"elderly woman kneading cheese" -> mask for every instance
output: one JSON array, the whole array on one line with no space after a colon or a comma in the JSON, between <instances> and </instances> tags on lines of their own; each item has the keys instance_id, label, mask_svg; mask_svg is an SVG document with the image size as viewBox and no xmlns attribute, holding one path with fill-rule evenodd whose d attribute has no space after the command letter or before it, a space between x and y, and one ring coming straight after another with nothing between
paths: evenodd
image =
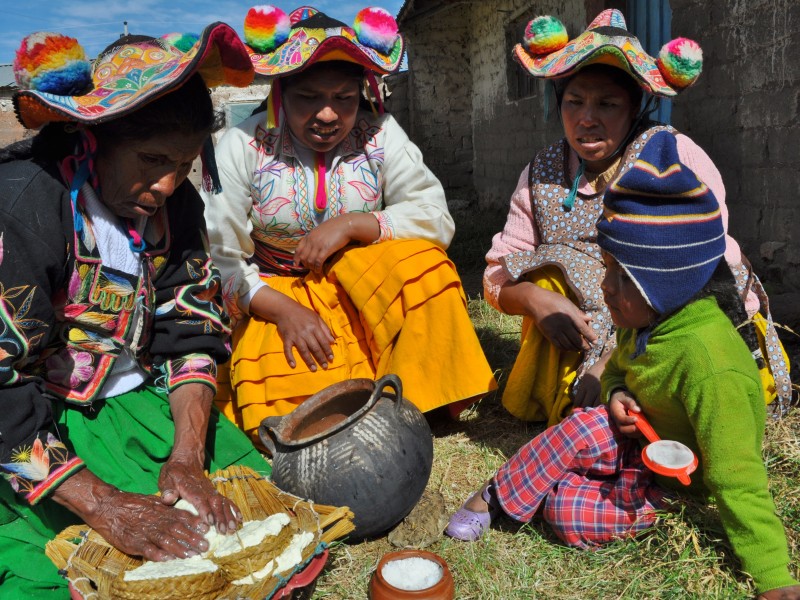
<instances>
[{"instance_id":1,"label":"elderly woman kneading cheese","mask_svg":"<svg viewBox=\"0 0 800 600\"><path fill-rule=\"evenodd\" d=\"M202 200L186 178L197 155L211 158L210 136L216 121L208 89L216 84L248 85L254 74L246 51L232 28L218 22L193 39L131 36L115 41L90 67L76 41L56 34L31 34L21 44L14 67L21 89L13 100L23 126L42 130L33 138L1 150L0 159L0 464L7 483L0 486L0 578L3 598L65 597L67 585L44 554L44 545L67 525L85 522L121 551L156 561L196 555L208 549L203 535L213 524L220 533L232 532L241 520L239 508L216 492L204 473L238 463L266 473L270 468L242 433L212 408L217 363L229 359L229 324L221 308L220 279L207 251ZM171 506L181 497L197 507L197 516Z\"/></svg>"}]
</instances>

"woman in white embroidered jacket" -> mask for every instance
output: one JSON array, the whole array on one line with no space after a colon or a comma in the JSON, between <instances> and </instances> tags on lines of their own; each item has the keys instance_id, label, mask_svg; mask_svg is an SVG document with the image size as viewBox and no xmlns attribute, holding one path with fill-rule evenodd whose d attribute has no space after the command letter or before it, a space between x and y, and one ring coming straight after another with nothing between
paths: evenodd
<instances>
[{"instance_id":1,"label":"woman in white embroidered jacket","mask_svg":"<svg viewBox=\"0 0 800 600\"><path fill-rule=\"evenodd\" d=\"M252 436L264 417L287 414L310 395L334 383L356 377L376 378L390 372L401 376L407 398L425 412L446 405L452 415L496 386L467 314L461 282L445 251L455 231L441 184L424 164L420 152L392 117L379 108L363 109L362 88L368 85L376 92L375 75L397 71L403 56L403 40L390 13L373 7L358 12L353 28L305 6L288 16L275 7L262 6L249 10L244 29L255 70L272 78L266 108L225 133L216 150L223 193L205 195L212 256L222 273L226 306L237 323L228 395L218 394L218 406Z\"/></svg>"}]
</instances>

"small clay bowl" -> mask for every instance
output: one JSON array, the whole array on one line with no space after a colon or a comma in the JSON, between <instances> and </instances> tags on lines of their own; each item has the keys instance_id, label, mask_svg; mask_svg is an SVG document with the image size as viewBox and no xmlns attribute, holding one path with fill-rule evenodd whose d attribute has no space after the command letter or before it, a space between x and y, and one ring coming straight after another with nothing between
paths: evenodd
<instances>
[{"instance_id":1,"label":"small clay bowl","mask_svg":"<svg viewBox=\"0 0 800 600\"><path fill-rule=\"evenodd\" d=\"M369 600L454 600L454 584L452 575L445 560L436 554L423 550L407 549L385 554L380 560L369 585ZM390 562L408 558L422 558L436 563L442 568L442 577L438 582L428 588L417 590L404 590L391 585L384 577L382 572L384 567Z\"/></svg>"}]
</instances>

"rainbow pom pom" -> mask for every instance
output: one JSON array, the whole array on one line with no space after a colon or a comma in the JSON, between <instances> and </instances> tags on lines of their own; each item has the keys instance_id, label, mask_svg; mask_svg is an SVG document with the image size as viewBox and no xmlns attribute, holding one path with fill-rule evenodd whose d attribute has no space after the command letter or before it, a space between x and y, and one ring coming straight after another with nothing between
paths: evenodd
<instances>
[{"instance_id":1,"label":"rainbow pom pom","mask_svg":"<svg viewBox=\"0 0 800 600\"><path fill-rule=\"evenodd\" d=\"M185 53L189 51L199 39L199 35L191 33L170 33L162 36L162 39L172 46Z\"/></svg>"},{"instance_id":2,"label":"rainbow pom pom","mask_svg":"<svg viewBox=\"0 0 800 600\"><path fill-rule=\"evenodd\" d=\"M358 12L355 18L353 27L360 42L384 54L390 54L399 37L398 26L395 19L388 10L378 7L367 7Z\"/></svg>"},{"instance_id":3,"label":"rainbow pom pom","mask_svg":"<svg viewBox=\"0 0 800 600\"><path fill-rule=\"evenodd\" d=\"M83 49L76 39L59 34L46 32L36 32L24 38L17 50L13 66L16 82L21 89L34 90L61 95L76 95L84 92L92 83L90 66Z\"/></svg>"},{"instance_id":4,"label":"rainbow pom pom","mask_svg":"<svg viewBox=\"0 0 800 600\"><path fill-rule=\"evenodd\" d=\"M682 89L692 85L698 78L701 73L703 60L701 47L694 41L686 38L678 38L667 43L661 48L656 62L662 75L667 82L674 87Z\"/></svg>"},{"instance_id":5,"label":"rainbow pom pom","mask_svg":"<svg viewBox=\"0 0 800 600\"><path fill-rule=\"evenodd\" d=\"M289 18L281 9L271 5L259 5L251 8L246 15L244 23L244 34L245 42L256 51L264 53L270 52L286 41L289 36L291 26Z\"/></svg>"},{"instance_id":6,"label":"rainbow pom pom","mask_svg":"<svg viewBox=\"0 0 800 600\"><path fill-rule=\"evenodd\" d=\"M535 55L543 55L551 53L561 49L568 43L568 35L565 27L561 21L552 16L539 16L529 22L524 33L523 44L530 54Z\"/></svg>"}]
</instances>

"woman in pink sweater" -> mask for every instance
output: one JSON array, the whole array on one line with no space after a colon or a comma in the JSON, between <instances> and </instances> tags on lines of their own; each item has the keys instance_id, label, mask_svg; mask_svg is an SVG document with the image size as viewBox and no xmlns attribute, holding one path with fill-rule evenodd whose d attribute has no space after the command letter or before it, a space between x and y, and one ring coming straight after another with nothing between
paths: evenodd
<instances>
[{"instance_id":1,"label":"woman in pink sweater","mask_svg":"<svg viewBox=\"0 0 800 600\"><path fill-rule=\"evenodd\" d=\"M670 97L692 84L700 74L702 55L696 43L682 38L665 45L656 61L627 30L623 15L611 8L601 13L580 36L569 42L563 25L553 17L538 17L528 24L524 42L513 49L516 60L535 77L554 80L565 137L539 152L522 173L513 196L505 228L494 236L483 281L486 300L503 313L523 316L521 348L505 388L503 404L515 417L555 425L575 406L592 406L599 400L599 379L614 343L614 327L599 288L605 269L596 240L595 223L602 213L601 198L607 184L631 167L649 137L662 130L675 135L680 159L708 184L720 203L725 232L728 218L722 178L708 155L687 136L645 118L653 96ZM726 234L726 260L730 264L749 316L755 316L762 350L768 361L757 355L768 403L777 397L782 408L792 396L787 361L769 316L766 296L757 278L748 269L737 242ZM649 97L644 109L640 109L644 93Z\"/></svg>"}]
</instances>

